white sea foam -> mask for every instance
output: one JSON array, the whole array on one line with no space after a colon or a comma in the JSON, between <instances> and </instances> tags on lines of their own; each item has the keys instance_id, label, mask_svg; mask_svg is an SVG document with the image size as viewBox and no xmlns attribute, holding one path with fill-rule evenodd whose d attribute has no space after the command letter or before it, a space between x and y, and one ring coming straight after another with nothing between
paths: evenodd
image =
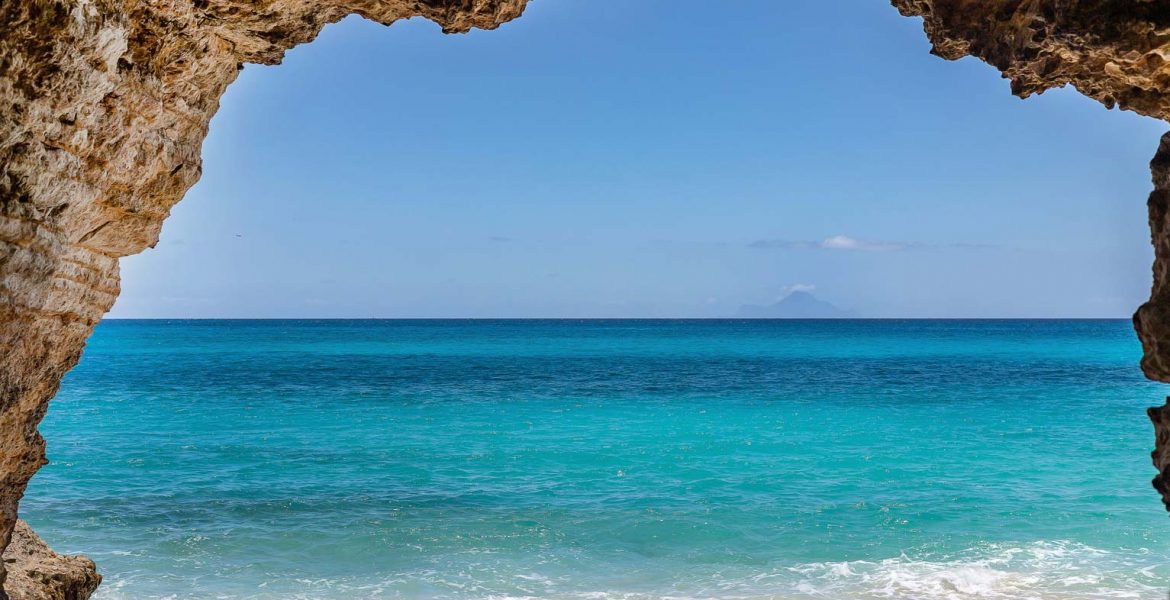
<instances>
[{"instance_id":1,"label":"white sea foam","mask_svg":"<svg viewBox=\"0 0 1170 600\"><path fill-rule=\"evenodd\" d=\"M209 581L190 582L200 593L189 594L175 588L164 595L145 596L135 592L134 600L197 597L266 600L278 598L291 599L429 598L459 600L695 600L703 599L744 600L1107 600L1165 598L1170 566L1144 550L1109 552L1071 541L1050 541L1018 545L988 544L953 554L917 552L875 561L819 562L785 566L747 576L720 573L704 576L682 571L668 589L602 589L604 578L598 574L544 573L538 568L511 571L482 564L477 568L403 573L373 580L325 579L274 580L256 586L255 593L239 593L238 581L232 592L201 587ZM112 576L94 598L101 600L130 600L125 582ZM145 577L142 572L130 578Z\"/></svg>"},{"instance_id":2,"label":"white sea foam","mask_svg":"<svg viewBox=\"0 0 1170 600\"><path fill-rule=\"evenodd\" d=\"M825 597L910 599L925 598L945 600L1051 599L1164 598L1166 582L1156 575L1156 566L1141 562L1144 552L1112 553L1075 542L1055 541L1018 546L989 544L953 555L918 557L901 556L878 561L810 563L789 568L801 579L796 586L797 596Z\"/></svg>"}]
</instances>

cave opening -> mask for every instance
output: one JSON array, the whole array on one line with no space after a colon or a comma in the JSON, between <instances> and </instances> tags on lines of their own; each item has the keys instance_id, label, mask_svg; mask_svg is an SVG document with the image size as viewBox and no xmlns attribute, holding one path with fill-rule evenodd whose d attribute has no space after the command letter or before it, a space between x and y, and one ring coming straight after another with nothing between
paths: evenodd
<instances>
[{"instance_id":1,"label":"cave opening","mask_svg":"<svg viewBox=\"0 0 1170 600\"><path fill-rule=\"evenodd\" d=\"M785 264L795 252L820 269L846 274L817 287L824 293L856 298L858 289L877 290L876 281L904 282L926 270L941 278L915 308L969 300L967 310L985 307L989 298L1026 297L1038 315L1070 296L1086 297L1106 288L1122 294L1100 296L1101 315L1131 308L1145 293L1145 280L1122 270L1086 269L1093 264L1149 265L1145 244L1113 247L1081 243L1062 256L1019 249L1022 232L1059 224L1066 239L1092 240L1106 230L1127 241L1146 234L1135 200L1147 194L1145 162L1161 124L1125 113L1103 113L1109 117L1080 130L1045 114L1096 116L1100 109L1069 90L1055 91L1023 104L1007 97L995 71L971 59L957 64L910 62L909 54L925 59L917 22L902 20L886 6L847 7L908 30L881 49L860 44L855 55L878 64L897 54L906 66L893 86L809 59L797 85L746 84L769 66L748 34L733 48L694 47L695 56L715 52L714 63L745 62L740 69L669 71L662 57L685 49L664 43L641 55L615 43L638 20L617 21L600 14L581 31L606 32L612 55L590 53L589 36L565 36L564 26L534 7L526 17L570 50L558 56L488 32L431 45L434 29L417 22L400 23L389 33L354 18L329 27L314 46L292 50L281 67L245 67L243 78L229 89L204 151L203 181L176 210L155 252L124 260L123 301L111 316L176 317L164 311L182 306L187 316L251 317L283 300L278 316L305 317L589 316L718 317L742 303L765 300L796 286L808 286L808 271ZM158 588L184 586L184 577L245 573L256 564L245 548L232 545L226 532L170 536L166 525L142 526L152 518L212 526L212 510L192 502L186 515L175 516L172 496L159 492L148 473L167 457L115 444L115 428L99 429L88 439L55 435L53 427L92 426L89 416L114 425L123 419L79 408L88 393L70 382L112 381L83 362L62 390L59 410L81 410L64 420L51 411L46 427L54 463L44 469L22 504L40 530L62 527L50 537L57 546L100 554L100 565L132 564L144 556L168 556L182 566L156 581ZM116 210L123 220L88 223L78 242L85 251L101 247L100 257L76 259L84 274L64 274L84 281L110 257L131 253L152 237L137 231L133 220L166 214L133 202ZM820 101L838 113L840 138L820 150L834 166L810 171L794 149L823 122L800 91L844 83L843 88L872 90L882 99L865 112L832 94ZM252 454L263 461L263 446L205 445L234 426L285 450L291 439L244 414L207 412L188 443L170 442L173 451ZM874 207L855 211L817 232L790 234L790 222L813 217L768 208L781 188L802 207L826 204L857 209L844 200L865 194ZM926 136L938 123L915 123L922 104L967 102L938 118L951 124L977 106L1008 105L996 118L1015 112L1019 120L964 121L958 134ZM106 397L95 411L124 409L129 398L146 393L164 399L176 373L153 361L157 383L123 372L113 397ZM304 539L264 538L275 549L286 545L299 563L312 563L323 547L351 566L364 560L309 526ZM345 500L318 489L301 501L265 497L260 504L286 511L275 519L286 532L296 522L322 520L317 503L344 505ZM336 430L334 446L307 453L304 463L280 463L294 469L383 459ZM105 472L121 470L121 493L137 493L146 500L133 517L113 518L120 533L111 534L109 516L118 498L92 486ZM601 74L610 69L620 93L578 101L598 79L575 80L564 61L575 58ZM363 69L347 72L312 56L331 46L352 64L362 65L362 56L401 56L388 70ZM217 462L182 464L191 486L213 496L225 475ZM881 212L940 219L935 239L905 239L896 221ZM728 290L727 266L738 259L747 264L735 274L760 279L780 266L792 269L766 284ZM957 230L969 236L957 242L945 216L931 214L932 203L943 197L968 206ZM977 171L984 180L1016 185L978 187L921 189L927 183L962 177L964 169ZM842 42L863 32L868 22L855 17L810 35ZM228 484L211 506L243 515L258 509ZM644 297L625 305L604 297L591 305L572 305L569 300L607 286L615 293ZM90 353L132 363L136 355L118 355L118 336L104 337L100 327ZM431 290L407 302L363 305L352 300L391 289L398 299L411 290ZM549 202L583 207L558 221L524 218ZM642 35L657 42L696 16L681 11ZM781 226L763 226L734 238L700 233L732 231L744 222L721 222L729 213L759 224L790 219ZM1018 198L1059 197L1073 199L1058 214L1022 203ZM346 112L323 112L337 88L357 83L360 89L341 103ZM21 217L33 221L65 213L63 230L84 219L57 203L47 212ZM982 260L995 253L1014 256L1018 272L991 270ZM589 259L621 266L619 283L588 271ZM436 294L480 297L480 303L434 307ZM1146 340L1156 359L1157 306L1147 311ZM877 180L882 172L913 172L914 178L900 187ZM898 318L897 295L889 291L875 315ZM210 556L225 560L206 573L180 571ZM721 26L741 26L751 18L682 32L699 40ZM635 238L655 216L664 224L655 240ZM167 405L176 420L189 417L201 407L180 403ZM652 291L674 295L665 312L653 312ZM135 56L115 60L116 70L132 70L149 59ZM920 76L936 83L883 97ZM113 172L123 157L136 173L149 158L112 156ZM233 377L231 370L203 364L204 378ZM654 169L637 159L665 153L672 159ZM506 523L539 537L542 522ZM590 132L599 139L594 147L574 142L574 133ZM1059 137L1065 153L1055 156L1040 141ZM53 353L23 340L18 347L41 358ZM996 155L971 157L970 145L996 148ZM363 478L341 467L334 480L358 482ZM62 324L73 338L89 333L83 324ZM408 93L394 90L403 80L426 82ZM149 183L147 193L173 193L166 182ZM376 489L394 482L380 480L341 489ZM277 579L299 574L276 566L266 572ZM273 485L257 478L246 486L250 494ZM669 199L651 207L638 203L654 193ZM891 154L888 147L921 147L918 154ZM874 277L851 288L848 280L867 270ZM247 594L255 583L242 577L233 592ZM38 486L57 489L49 500L38 501ZM1146 398L1158 388L1146 383L1132 392ZM620 234L596 239L580 233L609 230ZM1109 432L1139 446L1128 429ZM95 552L91 541L107 535L107 548ZM361 181L360 173L383 173L382 181ZM188 178L183 162L164 171ZM276 211L295 214L282 224L271 220ZM468 514L452 514L448 520L470 526ZM278 403L256 406L263 415L281 409ZM526 88L524 77L556 82ZM85 521L66 526L81 505ZM142 585L132 577L118 576L119 585ZM754 134L735 140L726 134L754 129ZM1109 165L1107 178L1092 169L1094 163ZM973 283L967 269L983 270L984 277ZM822 189L827 174L834 174L831 194ZM493 277L504 271L541 277ZM73 152L70 142L58 136L53 143ZM958 268L939 269L939 254ZM54 327L40 326L44 336L60 335ZM790 183L802 175L823 183ZM57 120L69 128L85 117ZM633 212L640 217L625 224L619 216ZM373 539L387 532L374 529L361 534ZM1002 235L990 243L982 235L990 231ZM675 273L675 277L648 278L649 273ZM473 201L444 204L443 196ZM366 252L380 243L387 255ZM475 227L453 225L462 216ZM278 146L271 155L259 140ZM108 293L111 286L103 282L97 293ZM397 497L373 498L393 505ZM1069 162L1086 165L1069 173ZM1070 304L1067 316L1084 309ZM583 6L571 18L588 16ZM366 152L351 152L355 140ZM76 309L67 302L58 315ZM738 185L713 185L718 178ZM92 479L73 479L88 470ZM223 315L229 304L240 312ZM419 452L417 445L395 451ZM60 442L63 460L53 454ZM780 150L766 149L781 139ZM431 200L415 208L420 196ZM556 231L542 239L534 233Z\"/></svg>"}]
</instances>

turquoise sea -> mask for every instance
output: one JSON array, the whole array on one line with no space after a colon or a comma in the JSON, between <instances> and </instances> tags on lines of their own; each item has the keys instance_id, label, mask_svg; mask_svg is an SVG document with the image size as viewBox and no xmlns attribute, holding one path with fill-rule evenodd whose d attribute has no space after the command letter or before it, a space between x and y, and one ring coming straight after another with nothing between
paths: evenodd
<instances>
[{"instance_id":1,"label":"turquoise sea","mask_svg":"<svg viewBox=\"0 0 1170 600\"><path fill-rule=\"evenodd\" d=\"M106 576L99 599L201 598L681 599L692 598L861 599L892 598L1165 598L1170 585L1170 521L1150 485L1152 432L1143 410L1165 397L1165 387L1145 381L1137 368L1140 348L1126 321L106 321L98 327L79 366L68 375L42 427L52 463L36 477L21 507L23 515L57 550L90 554Z\"/></svg>"}]
</instances>

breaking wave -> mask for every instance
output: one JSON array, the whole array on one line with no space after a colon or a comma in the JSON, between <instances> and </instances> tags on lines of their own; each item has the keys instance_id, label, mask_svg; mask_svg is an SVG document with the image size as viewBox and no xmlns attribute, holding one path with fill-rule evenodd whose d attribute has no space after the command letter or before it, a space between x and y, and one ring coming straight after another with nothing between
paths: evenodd
<instances>
[{"instance_id":1,"label":"breaking wave","mask_svg":"<svg viewBox=\"0 0 1170 600\"><path fill-rule=\"evenodd\" d=\"M679 574L680 579L661 589L604 589L605 573L560 573L544 576L539 569L516 571L488 563L400 574L376 581L347 579L300 579L268 582L249 594L240 590L223 597L263 599L384 598L432 598L498 600L694 600L715 598L733 600L800 600L823 599L846 600L1091 600L1165 598L1170 565L1144 549L1112 552L1070 541L1045 541L1021 545L987 544L952 554L921 552L873 561L814 562L780 567L752 576L734 576L724 572L698 577ZM120 589L135 587L129 579L113 580L94 597L107 600L130 600ZM157 598L182 598L181 594Z\"/></svg>"}]
</instances>

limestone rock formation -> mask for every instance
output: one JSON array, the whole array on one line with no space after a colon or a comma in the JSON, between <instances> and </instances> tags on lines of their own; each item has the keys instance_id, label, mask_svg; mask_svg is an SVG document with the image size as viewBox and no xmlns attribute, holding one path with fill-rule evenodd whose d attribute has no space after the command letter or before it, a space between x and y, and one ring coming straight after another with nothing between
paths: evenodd
<instances>
[{"instance_id":1,"label":"limestone rock formation","mask_svg":"<svg viewBox=\"0 0 1170 600\"><path fill-rule=\"evenodd\" d=\"M1135 327L1142 341L1144 352L1142 367L1147 376L1155 380L1170 381L1170 298L1170 133L1163 136L1156 154L1150 164L1154 188L1147 201L1152 241L1155 251L1151 297L1134 315Z\"/></svg>"},{"instance_id":2,"label":"limestone rock formation","mask_svg":"<svg viewBox=\"0 0 1170 600\"><path fill-rule=\"evenodd\" d=\"M0 549L5 548L17 525L17 504L31 476L44 464L44 443L36 429L64 373L77 362L87 337L118 294L118 259L155 244L168 212L200 175L200 147L221 96L244 63L278 64L287 48L312 40L323 26L353 12L385 24L417 15L435 21L448 33L495 26L520 15L527 0L10 0L0 3ZM1022 96L1070 83L1092 98L1163 119L1170 117L1170 3L1147 0L893 0L904 14L922 16L936 54L952 60L968 53L993 64L1012 80L1012 91ZM1150 202L1157 259L1153 297L1134 319L1147 354L1142 366L1150 377L1170 382L1170 291L1160 273L1170 268L1170 233L1164 225L1164 199ZM71 580L84 580L87 567L63 563ZM5 568L0 564L0 584L17 593L18 578L4 584ZM4 563L12 573L25 572L20 552L15 563ZM1166 177L1155 172L1159 190L1167 190ZM1164 440L1156 457L1170 452Z\"/></svg>"},{"instance_id":3,"label":"limestone rock formation","mask_svg":"<svg viewBox=\"0 0 1170 600\"><path fill-rule=\"evenodd\" d=\"M1151 163L1154 189L1148 199L1149 222L1155 251L1155 258L1151 298L1134 314L1134 323L1144 348L1142 368L1150 378L1167 381L1166 374L1170 372L1170 265L1170 132L1162 137L1157 153ZM1148 414L1155 428L1155 448L1152 454L1153 463L1158 472L1152 483L1162 496L1163 503L1170 511L1170 398L1165 406L1150 408Z\"/></svg>"},{"instance_id":4,"label":"limestone rock formation","mask_svg":"<svg viewBox=\"0 0 1170 600\"><path fill-rule=\"evenodd\" d=\"M91 595L101 582L101 576L97 573L95 564L87 558L78 556L63 556L52 551L24 521L17 521L10 544L3 554L3 562L9 566L5 590L11 600L83 600Z\"/></svg>"},{"instance_id":5,"label":"limestone rock formation","mask_svg":"<svg viewBox=\"0 0 1170 600\"><path fill-rule=\"evenodd\" d=\"M923 17L925 31L933 46L933 53L951 61L971 54L998 68L1011 81L1011 92L1021 97L1070 84L1080 92L1112 108L1116 106L1167 121L1170 112L1170 3L1150 0L892 0L903 15Z\"/></svg>"},{"instance_id":6,"label":"limestone rock formation","mask_svg":"<svg viewBox=\"0 0 1170 600\"><path fill-rule=\"evenodd\" d=\"M447 33L494 27L521 14L526 0L15 0L0 2L0 549L7 546L16 523L17 505L30 477L45 463L44 443L36 428L64 373L78 361L87 336L119 292L118 259L156 244L164 218L200 175L200 147L224 89L235 79L244 62L278 64L287 48L312 40L324 25L354 12L385 24L417 15L438 22ZM4 587L5 567L0 564L0 587Z\"/></svg>"}]
</instances>

